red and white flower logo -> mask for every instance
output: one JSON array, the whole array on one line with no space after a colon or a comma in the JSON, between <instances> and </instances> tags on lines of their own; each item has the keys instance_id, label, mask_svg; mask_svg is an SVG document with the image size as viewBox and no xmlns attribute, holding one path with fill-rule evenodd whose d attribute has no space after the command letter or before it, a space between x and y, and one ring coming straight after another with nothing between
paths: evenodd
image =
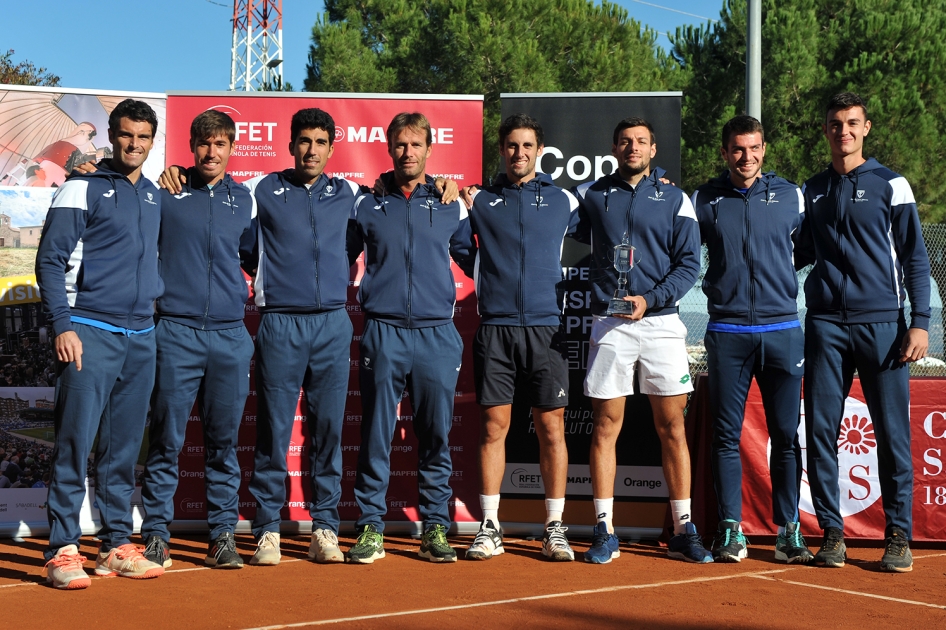
<instances>
[{"instance_id":1,"label":"red and white flower logo","mask_svg":"<svg viewBox=\"0 0 946 630\"><path fill-rule=\"evenodd\" d=\"M845 417L841 425L838 447L854 455L864 455L876 447L876 441L871 421L867 417L854 414L849 417Z\"/></svg>"},{"instance_id":2,"label":"red and white flower logo","mask_svg":"<svg viewBox=\"0 0 946 630\"><path fill-rule=\"evenodd\" d=\"M845 401L843 418L841 422L838 443L839 493L841 515L845 517L864 511L878 500L881 494L878 475L877 442L869 412L865 403L849 396ZM803 467L799 509L810 514L815 514L808 478L804 411L802 410L801 422L798 433L799 442L803 452Z\"/></svg>"}]
</instances>

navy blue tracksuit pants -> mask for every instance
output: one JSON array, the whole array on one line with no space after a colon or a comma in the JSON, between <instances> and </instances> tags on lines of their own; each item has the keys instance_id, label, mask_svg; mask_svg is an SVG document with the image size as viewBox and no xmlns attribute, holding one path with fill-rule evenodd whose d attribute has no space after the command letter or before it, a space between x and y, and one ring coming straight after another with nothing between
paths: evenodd
<instances>
[{"instance_id":1,"label":"navy blue tracksuit pants","mask_svg":"<svg viewBox=\"0 0 946 630\"><path fill-rule=\"evenodd\" d=\"M840 324L809 317L806 321L805 409L808 473L814 506L820 527L844 528L840 507L838 444L844 412L844 402L850 391L855 370L858 374L877 442L878 473L886 522L886 535L890 536L892 526L903 529L909 540L912 536L912 511L913 475L909 410L909 364L899 362L901 342L906 332L906 321L865 324Z\"/></svg>"},{"instance_id":2,"label":"navy blue tracksuit pants","mask_svg":"<svg viewBox=\"0 0 946 630\"><path fill-rule=\"evenodd\" d=\"M144 541L154 534L169 542L168 526L174 518L174 497L178 484L178 458L184 443L188 419L196 398L203 427L207 515L211 541L226 532L232 533L239 519L238 494L241 478L236 449L239 431L249 387L249 364L253 354L253 341L242 323L237 327L219 330L201 330L167 320L160 320L155 331L157 350L155 389L152 398L152 416L149 433L149 447L142 484L142 497L145 514L141 530Z\"/></svg>"},{"instance_id":3,"label":"navy blue tracksuit pants","mask_svg":"<svg viewBox=\"0 0 946 630\"><path fill-rule=\"evenodd\" d=\"M95 456L95 498L103 525L97 535L103 552L128 543L133 531L131 498L135 485L135 467L141 445L155 373L155 332L127 336L74 322L73 328L82 343L82 370L77 372L75 363L57 364L59 372L56 387L55 425L56 433L48 500L48 515L50 527L49 546L44 555L48 561L61 547L78 543L81 533L79 514L85 494L85 482L90 451L98 434Z\"/></svg>"},{"instance_id":4,"label":"navy blue tracksuit pants","mask_svg":"<svg viewBox=\"0 0 946 630\"><path fill-rule=\"evenodd\" d=\"M350 354L353 329L346 310L342 308L317 314L290 314L266 312L262 314L256 341L256 381L258 401L257 436L254 473L249 487L258 504L252 532L259 539L264 532L278 532L281 520L280 511L286 502L287 455L301 389L305 391L309 457L312 488L310 506L313 528L329 529L337 534L339 525L338 503L341 496L342 459L341 452L341 434L351 368Z\"/></svg>"},{"instance_id":5,"label":"navy blue tracksuit pants","mask_svg":"<svg viewBox=\"0 0 946 630\"><path fill-rule=\"evenodd\" d=\"M450 525L448 504L452 492L449 484L452 468L448 437L452 425L455 391L462 359L463 342L453 323L427 328L402 328L368 318L360 346L360 374L362 405L361 442L355 488L355 497L361 512L356 524L357 529L370 524L383 531L383 518L387 511L386 496L390 475L390 452L397 421L397 406L406 387L413 407L413 429L418 440L418 475L420 515L426 527L435 524Z\"/></svg>"},{"instance_id":6,"label":"navy blue tracksuit pants","mask_svg":"<svg viewBox=\"0 0 946 630\"><path fill-rule=\"evenodd\" d=\"M804 371L804 333L800 327L756 333L707 332L705 336L710 388L710 406L713 422L712 462L718 505L719 520L742 521L742 466L740 456L740 440L748 391L754 375L759 386L772 447L769 464L773 492L772 497L773 523L779 526L798 521L798 501L802 468L800 448L797 435L800 418L802 376Z\"/></svg>"}]
</instances>

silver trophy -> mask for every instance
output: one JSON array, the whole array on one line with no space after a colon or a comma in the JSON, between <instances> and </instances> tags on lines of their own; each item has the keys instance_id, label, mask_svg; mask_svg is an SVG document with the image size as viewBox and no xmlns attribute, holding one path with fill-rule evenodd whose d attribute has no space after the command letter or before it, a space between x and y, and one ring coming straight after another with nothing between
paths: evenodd
<instances>
[{"instance_id":1,"label":"silver trophy","mask_svg":"<svg viewBox=\"0 0 946 630\"><path fill-rule=\"evenodd\" d=\"M614 253L613 267L618 273L618 285L606 311L607 315L632 315L634 311L634 303L623 299L628 296L627 285L627 275L634 265L634 254L635 248L629 244L627 235L625 233L621 243L613 247Z\"/></svg>"}]
</instances>

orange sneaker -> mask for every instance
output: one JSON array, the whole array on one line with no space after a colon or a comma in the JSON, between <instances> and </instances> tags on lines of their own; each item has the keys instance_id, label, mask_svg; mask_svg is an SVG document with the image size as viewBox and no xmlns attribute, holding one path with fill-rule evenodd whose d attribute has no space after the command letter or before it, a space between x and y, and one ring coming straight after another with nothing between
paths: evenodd
<instances>
[{"instance_id":1,"label":"orange sneaker","mask_svg":"<svg viewBox=\"0 0 946 630\"><path fill-rule=\"evenodd\" d=\"M163 566L150 561L143 555L143 548L129 543L98 554L95 573L102 576L117 576L135 579L146 579L160 577L164 572Z\"/></svg>"},{"instance_id":2,"label":"orange sneaker","mask_svg":"<svg viewBox=\"0 0 946 630\"><path fill-rule=\"evenodd\" d=\"M44 568L46 575L47 582L59 589L83 589L89 587L91 583L91 579L85 571L83 566L86 561L86 557L79 555L77 545L68 545L59 549L54 557L47 562Z\"/></svg>"}]
</instances>

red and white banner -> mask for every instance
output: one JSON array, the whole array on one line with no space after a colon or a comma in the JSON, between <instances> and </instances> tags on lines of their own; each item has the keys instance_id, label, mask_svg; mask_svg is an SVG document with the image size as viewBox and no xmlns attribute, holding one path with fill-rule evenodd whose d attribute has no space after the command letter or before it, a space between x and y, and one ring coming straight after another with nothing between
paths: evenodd
<instances>
[{"instance_id":1,"label":"red and white banner","mask_svg":"<svg viewBox=\"0 0 946 630\"><path fill-rule=\"evenodd\" d=\"M911 398L910 419L914 476L913 517L913 540L942 540L946 531L946 396L943 392L944 378L913 378L910 382ZM883 539L885 526L877 464L877 441L859 381L855 380L847 400L838 443L840 506L845 522L844 537ZM771 504L771 484L768 461L770 446L760 392L753 382L747 402L740 450L743 466L743 528L747 534L775 535L777 527L772 523ZM815 517L807 474L804 469L801 483L800 517L804 534L818 538L823 534ZM803 467L807 461L803 415L798 437L803 449Z\"/></svg>"},{"instance_id":2,"label":"red and white banner","mask_svg":"<svg viewBox=\"0 0 946 630\"><path fill-rule=\"evenodd\" d=\"M480 181L482 151L482 97L446 97L340 96L325 97L239 94L185 95L170 93L168 100L167 164L190 165L194 161L188 145L190 120L209 107L228 113L237 123L236 153L229 159L228 172L238 181L294 166L289 148L291 115L301 108L318 107L330 113L336 122L335 151L325 171L371 186L379 174L392 168L385 137L388 122L398 113L419 111L427 116L434 130L434 146L427 164L427 173L455 179L460 186ZM459 522L476 522L466 506L478 504L478 465L479 411L474 398L471 339L478 325L473 282L454 265L457 296L454 324L467 342L455 397L453 428L450 435L453 468L451 518ZM349 392L342 435L343 477L339 513L342 521L354 521L358 516L354 486L360 440L361 407L358 367L359 342L364 318L356 297L361 264L352 272L347 309L354 325ZM391 477L387 497L387 521L418 521L417 450L409 399L406 394L400 406L391 455ZM201 522L206 518L203 438L196 405L188 424L185 445L180 458L179 487L175 499L175 521ZM287 502L282 512L283 521L309 522L308 502L311 496L311 484L305 402L300 396L288 455ZM242 473L240 518L250 521L255 513L255 500L247 488L253 472L257 419L255 371L251 369L251 386L240 431L238 454ZM254 339L259 322L259 313L250 302L244 323Z\"/></svg>"}]
</instances>

